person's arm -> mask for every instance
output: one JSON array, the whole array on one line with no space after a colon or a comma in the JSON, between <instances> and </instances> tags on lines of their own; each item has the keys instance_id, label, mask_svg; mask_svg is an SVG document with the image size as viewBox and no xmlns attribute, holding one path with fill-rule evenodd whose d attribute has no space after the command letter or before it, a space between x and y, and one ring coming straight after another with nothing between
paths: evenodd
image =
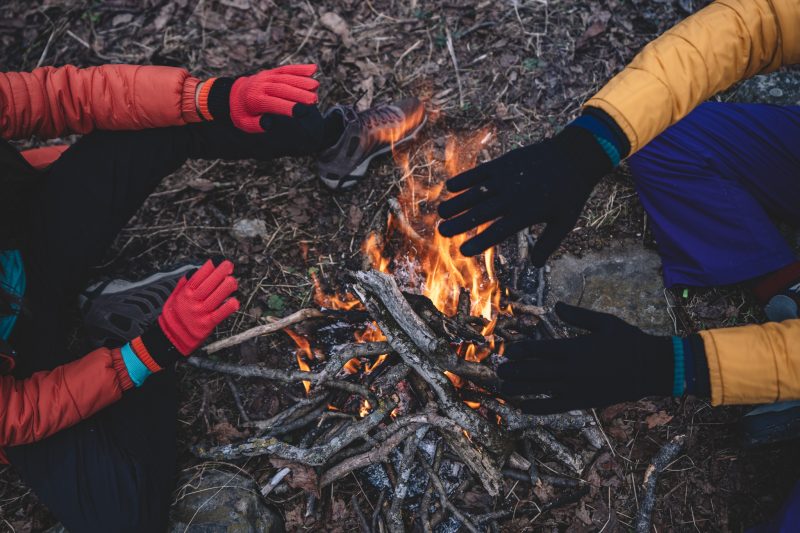
<instances>
[{"instance_id":1,"label":"person's arm","mask_svg":"<svg viewBox=\"0 0 800 533\"><path fill-rule=\"evenodd\" d=\"M9 72L0 74L0 132L4 139L23 139L35 135L46 139L70 133L87 133L95 129L124 130L174 126L200 121L195 100L199 79L191 77L185 69L156 66L110 65L80 69L70 65L62 67L42 67L30 72Z\"/></svg>"},{"instance_id":2,"label":"person's arm","mask_svg":"<svg viewBox=\"0 0 800 533\"><path fill-rule=\"evenodd\" d=\"M317 102L316 90L319 83L311 77L316 71L316 65L288 65L246 77L230 78L213 78L202 83L184 69L158 66L110 65L80 69L69 65L62 67L41 67L30 73L18 72L0 73L0 136L5 139L24 139L34 135L45 139L72 133L87 133L93 130L132 130L183 125L204 120L222 120L231 122L238 128L250 133L263 131L259 124L262 114L291 115L296 103L312 104Z\"/></svg>"},{"instance_id":3,"label":"person's arm","mask_svg":"<svg viewBox=\"0 0 800 533\"><path fill-rule=\"evenodd\" d=\"M0 377L0 401L3 411L0 421L0 446L12 446L35 442L77 423L120 399L124 390L130 389L133 385L118 350L111 350L103 348L95 351L77 360L50 371L37 372L27 379L17 380L10 376Z\"/></svg>"},{"instance_id":4,"label":"person's arm","mask_svg":"<svg viewBox=\"0 0 800 533\"><path fill-rule=\"evenodd\" d=\"M768 403L800 399L800 320L789 320L784 322L710 330L701 332L708 367L712 405Z\"/></svg>"},{"instance_id":5,"label":"person's arm","mask_svg":"<svg viewBox=\"0 0 800 533\"><path fill-rule=\"evenodd\" d=\"M712 405L759 404L800 399L800 320L709 330L683 337L650 335L614 316L558 303L554 309L563 321L586 330L588 334L566 339L516 342L508 345L505 350L508 360L498 367L499 390L507 396L547 394L551 397L523 400L519 405L525 410L538 413L562 412L574 409L600 407L626 401L635 401L647 396L679 396L688 394L711 399Z\"/></svg>"},{"instance_id":6,"label":"person's arm","mask_svg":"<svg viewBox=\"0 0 800 533\"><path fill-rule=\"evenodd\" d=\"M630 144L630 154L634 153L705 100L737 82L759 73L771 71L785 65L800 63L800 3L795 0L717 0L672 28L646 46L623 71L618 74L585 104L589 108L599 108L612 118L625 134Z\"/></svg>"},{"instance_id":7,"label":"person's arm","mask_svg":"<svg viewBox=\"0 0 800 533\"><path fill-rule=\"evenodd\" d=\"M227 260L216 267L209 261L189 279L183 278L167 300L156 324L150 327L140 336L118 349L101 348L77 360L50 371L37 372L27 379L17 380L10 376L0 377L0 447L20 445L38 441L79 422L120 399L124 391L140 387L151 374L158 372L195 351L212 332L216 326L239 308L239 301L229 296L237 289L237 281L231 276L234 266Z\"/></svg>"}]
</instances>

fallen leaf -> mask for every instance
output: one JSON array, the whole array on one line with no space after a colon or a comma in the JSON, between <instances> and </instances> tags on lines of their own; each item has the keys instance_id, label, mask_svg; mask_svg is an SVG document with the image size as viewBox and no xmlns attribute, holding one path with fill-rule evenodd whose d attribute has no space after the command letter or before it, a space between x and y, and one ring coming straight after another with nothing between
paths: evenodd
<instances>
[{"instance_id":1,"label":"fallen leaf","mask_svg":"<svg viewBox=\"0 0 800 533\"><path fill-rule=\"evenodd\" d=\"M662 426L670 422L674 417L668 414L663 410L656 413L652 414L647 417L645 421L647 425L648 429L652 429L656 427Z\"/></svg>"},{"instance_id":2,"label":"fallen leaf","mask_svg":"<svg viewBox=\"0 0 800 533\"><path fill-rule=\"evenodd\" d=\"M591 39L601 34L607 29L608 23L611 17L611 13L607 11L603 10L593 14L590 19L590 24L584 32L578 39L575 46L576 50L582 47Z\"/></svg>"},{"instance_id":3,"label":"fallen leaf","mask_svg":"<svg viewBox=\"0 0 800 533\"><path fill-rule=\"evenodd\" d=\"M188 182L188 186L199 191L204 192L208 192L216 188L216 184L212 181L207 179L201 178L197 178Z\"/></svg>"},{"instance_id":4,"label":"fallen leaf","mask_svg":"<svg viewBox=\"0 0 800 533\"><path fill-rule=\"evenodd\" d=\"M236 440L244 438L248 436L248 434L240 431L227 421L222 421L212 427L211 432L220 443L226 444Z\"/></svg>"},{"instance_id":5,"label":"fallen leaf","mask_svg":"<svg viewBox=\"0 0 800 533\"><path fill-rule=\"evenodd\" d=\"M270 458L270 463L276 468L290 467L291 472L286 479L290 487L295 488L299 488L308 493L313 493L319 496L319 480L316 471L311 467L279 458Z\"/></svg>"},{"instance_id":6,"label":"fallen leaf","mask_svg":"<svg viewBox=\"0 0 800 533\"><path fill-rule=\"evenodd\" d=\"M324 27L339 37L346 47L350 47L354 43L347 23L339 15L333 12L326 12L320 17L320 21L323 26Z\"/></svg>"}]
</instances>

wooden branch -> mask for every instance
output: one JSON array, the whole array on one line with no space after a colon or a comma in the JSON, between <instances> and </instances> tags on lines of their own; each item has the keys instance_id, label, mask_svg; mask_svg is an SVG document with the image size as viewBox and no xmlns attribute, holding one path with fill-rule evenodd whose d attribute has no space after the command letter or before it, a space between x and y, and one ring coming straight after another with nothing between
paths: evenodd
<instances>
[{"instance_id":1,"label":"wooden branch","mask_svg":"<svg viewBox=\"0 0 800 533\"><path fill-rule=\"evenodd\" d=\"M552 434L541 428L535 428L524 431L524 435L530 438L542 448L560 462L575 472L580 475L585 466L583 460L572 452L564 445L555 438Z\"/></svg>"},{"instance_id":2,"label":"wooden branch","mask_svg":"<svg viewBox=\"0 0 800 533\"><path fill-rule=\"evenodd\" d=\"M211 354L216 352L242 343L250 339L279 331L296 323L312 318L319 318L327 315L318 309L308 308L298 311L288 316L260 326L255 327L228 338L217 341L205 346L202 350L207 354Z\"/></svg>"},{"instance_id":3,"label":"wooden branch","mask_svg":"<svg viewBox=\"0 0 800 533\"><path fill-rule=\"evenodd\" d=\"M416 315L403 297L392 278L376 271L355 273L357 278L369 281L379 280L375 285L380 292L381 296L370 297L363 286L356 284L354 290L377 323L389 342L406 363L425 380L437 398L440 408L487 448L499 454L511 443L502 437L498 429L460 401L453 386L443 373L412 339L410 334L401 324L418 333L417 339L421 343L433 335L425 324L419 325L422 321ZM402 323L395 320L394 314L409 313ZM429 346L434 347L438 342L432 337ZM394 307L394 313L389 310L390 306ZM389 303L383 302L382 298L386 298Z\"/></svg>"},{"instance_id":4,"label":"wooden branch","mask_svg":"<svg viewBox=\"0 0 800 533\"><path fill-rule=\"evenodd\" d=\"M354 441L365 436L382 421L395 406L394 402L380 401L371 413L358 422L351 425L344 431L323 444L307 448L302 448L285 443L273 437L259 437L251 438L239 443L212 447L210 448L200 445L194 447L193 451L197 457L205 459L224 460L233 460L245 457L267 455L278 457L312 466L320 466L324 464L336 453Z\"/></svg>"},{"instance_id":5,"label":"wooden branch","mask_svg":"<svg viewBox=\"0 0 800 533\"><path fill-rule=\"evenodd\" d=\"M645 492L636 520L636 533L647 533L651 530L652 513L655 503L655 493L658 477L664 470L683 450L687 440L687 435L676 435L665 446L664 444L645 471L643 485Z\"/></svg>"},{"instance_id":6,"label":"wooden branch","mask_svg":"<svg viewBox=\"0 0 800 533\"><path fill-rule=\"evenodd\" d=\"M320 477L320 488L324 487L354 471L367 466L385 461L391 452L402 442L417 430L420 425L414 424L403 427L388 438L376 447L370 447L369 450L357 455L347 458L329 469Z\"/></svg>"},{"instance_id":7,"label":"wooden branch","mask_svg":"<svg viewBox=\"0 0 800 533\"><path fill-rule=\"evenodd\" d=\"M398 479L390 508L386 513L387 521L390 533L404 533L406 529L402 516L402 506L408 492L408 483L410 479L413 467L415 463L414 458L417 452L420 439L423 438L428 428L423 426L407 439L406 439L400 462L400 470L398 473Z\"/></svg>"},{"instance_id":8,"label":"wooden branch","mask_svg":"<svg viewBox=\"0 0 800 533\"><path fill-rule=\"evenodd\" d=\"M466 529L472 533L479 533L478 529L473 523L470 517L460 510L450 501L446 490L441 480L438 475L428 463L426 458L418 452L419 458L419 462L426 471L432 484L439 496L441 506L447 508L453 515Z\"/></svg>"}]
</instances>

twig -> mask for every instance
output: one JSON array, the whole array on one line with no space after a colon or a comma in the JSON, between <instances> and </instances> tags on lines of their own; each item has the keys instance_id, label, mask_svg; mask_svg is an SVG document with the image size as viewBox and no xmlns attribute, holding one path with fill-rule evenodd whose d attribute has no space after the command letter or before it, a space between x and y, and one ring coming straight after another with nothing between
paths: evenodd
<instances>
[{"instance_id":1,"label":"twig","mask_svg":"<svg viewBox=\"0 0 800 533\"><path fill-rule=\"evenodd\" d=\"M405 526L402 516L401 509L406 497L408 490L408 485L414 464L414 457L418 450L419 439L423 438L428 428L424 426L416 431L413 435L406 439L400 463L400 471L398 474L398 479L390 507L386 514L388 526L391 533L403 533L405 530Z\"/></svg>"},{"instance_id":2,"label":"twig","mask_svg":"<svg viewBox=\"0 0 800 533\"><path fill-rule=\"evenodd\" d=\"M459 93L459 100L460 108L464 108L464 102L463 89L459 69L457 60L454 48L452 36L449 28L445 25L446 37L446 44L452 60L455 72L456 79Z\"/></svg>"},{"instance_id":3,"label":"twig","mask_svg":"<svg viewBox=\"0 0 800 533\"><path fill-rule=\"evenodd\" d=\"M372 533L372 529L367 521L367 520L360 507L358 499L357 494L353 494L351 497L351 505L355 512L357 517L360 529L362 533Z\"/></svg>"},{"instance_id":4,"label":"twig","mask_svg":"<svg viewBox=\"0 0 800 533\"><path fill-rule=\"evenodd\" d=\"M206 459L231 460L240 458L267 455L278 457L312 466L320 466L324 464L336 453L357 439L362 438L381 422L395 406L394 402L380 401L372 412L360 421L349 426L345 431L321 445L314 446L310 448L302 448L285 443L273 437L260 437L250 438L242 442L207 448L201 445L195 446L193 450L196 456Z\"/></svg>"},{"instance_id":5,"label":"twig","mask_svg":"<svg viewBox=\"0 0 800 533\"><path fill-rule=\"evenodd\" d=\"M652 519L652 513L655 503L655 496L656 486L659 474L668 466L683 449L686 443L687 435L677 435L662 447L645 470L643 485L645 493L638 512L636 520L636 533L649 533Z\"/></svg>"},{"instance_id":6,"label":"twig","mask_svg":"<svg viewBox=\"0 0 800 533\"><path fill-rule=\"evenodd\" d=\"M250 419L245 409L238 389L233 381L232 377L229 375L225 378L234 399L235 404L239 412L241 417L244 422L249 422Z\"/></svg>"},{"instance_id":7,"label":"twig","mask_svg":"<svg viewBox=\"0 0 800 533\"><path fill-rule=\"evenodd\" d=\"M426 457L420 452L418 452L419 462L426 471L432 484L439 495L440 504L451 512L456 519L460 521L467 530L473 533L479 533L478 529L473 523L470 517L465 513L460 510L449 500L447 492L441 480L438 475L428 463Z\"/></svg>"},{"instance_id":8,"label":"twig","mask_svg":"<svg viewBox=\"0 0 800 533\"><path fill-rule=\"evenodd\" d=\"M525 431L524 435L531 438L538 445L560 462L578 474L582 472L585 466L582 459L578 456L574 454L564 445L556 439L553 435L541 428L534 428Z\"/></svg>"},{"instance_id":9,"label":"twig","mask_svg":"<svg viewBox=\"0 0 800 533\"><path fill-rule=\"evenodd\" d=\"M294 324L312 318L320 318L327 315L318 309L309 308L300 310L288 316L263 325L252 328L231 337L217 341L206 346L203 350L206 354L211 354L221 350L227 348L240 344L252 338L276 332Z\"/></svg>"},{"instance_id":10,"label":"twig","mask_svg":"<svg viewBox=\"0 0 800 533\"><path fill-rule=\"evenodd\" d=\"M268 484L261 488L261 494L265 497L269 495L281 482L292 470L288 467L284 467L275 474L270 480Z\"/></svg>"},{"instance_id":11,"label":"twig","mask_svg":"<svg viewBox=\"0 0 800 533\"><path fill-rule=\"evenodd\" d=\"M363 453L346 459L327 470L320 478L320 487L323 487L345 476L349 473L372 464L378 463L384 461L393 450L404 440L415 432L419 426L417 425L412 425L403 428L392 435L377 447L372 446L369 450Z\"/></svg>"}]
</instances>

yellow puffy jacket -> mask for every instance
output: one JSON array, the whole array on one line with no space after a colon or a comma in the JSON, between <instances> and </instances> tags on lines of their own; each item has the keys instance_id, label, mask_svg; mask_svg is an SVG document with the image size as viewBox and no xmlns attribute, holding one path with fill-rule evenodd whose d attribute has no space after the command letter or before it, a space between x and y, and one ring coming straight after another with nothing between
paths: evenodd
<instances>
[{"instance_id":1,"label":"yellow puffy jacket","mask_svg":"<svg viewBox=\"0 0 800 533\"><path fill-rule=\"evenodd\" d=\"M787 65L800 63L800 0L717 0L670 30L646 46L629 65L585 104L602 109L615 120L629 140L632 154L691 111L698 104L743 79ZM785 322L705 331L701 332L708 361L713 404L765 403L800 399L800 319Z\"/></svg>"}]
</instances>

